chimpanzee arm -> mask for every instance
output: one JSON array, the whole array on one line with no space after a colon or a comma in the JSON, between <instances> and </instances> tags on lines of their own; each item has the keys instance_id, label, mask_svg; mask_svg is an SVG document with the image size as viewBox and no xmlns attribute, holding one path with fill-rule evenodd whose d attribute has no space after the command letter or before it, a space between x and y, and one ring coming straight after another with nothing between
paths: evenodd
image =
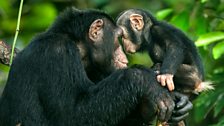
<instances>
[{"instance_id":1,"label":"chimpanzee arm","mask_svg":"<svg viewBox=\"0 0 224 126\"><path fill-rule=\"evenodd\" d=\"M174 46L171 46L167 48L167 52L165 53L167 53L164 57L164 58L161 69L161 74L170 74L174 75L176 72L178 67L179 67L183 60L183 50L179 48L179 49Z\"/></svg>"},{"instance_id":2,"label":"chimpanzee arm","mask_svg":"<svg viewBox=\"0 0 224 126\"><path fill-rule=\"evenodd\" d=\"M156 76L152 70L144 70L136 68L131 68L117 71L112 74L97 84L93 84L82 71L82 69L80 66L79 68L71 66L71 64L75 65L79 64L79 60L74 60L75 56L77 59L76 53L70 53L69 56L52 56L51 55L52 59L48 58L54 64L49 63L49 69L43 68L40 69L46 69L48 74L47 76L43 76L43 82L47 77L52 79L47 79L50 84L46 85L47 84L42 85L38 92L40 101L42 105L44 110L48 112L45 116L49 119L51 124L65 125L76 124L76 126L83 126L88 125L95 126L106 125L108 126L117 124L127 116L129 115L131 110L135 109L135 108L139 102L143 97L147 97L151 112L150 114L155 115L158 110L160 112L159 117L161 121L167 121L170 117L172 113L174 107L174 103L168 91L164 88L160 86L156 80ZM77 80L68 79L73 75L78 76ZM71 73L66 73L68 67L71 71L76 71ZM74 51L74 48L71 48L71 44L67 47ZM58 55L63 55L63 53L57 51ZM62 69L62 63L65 68L66 65L66 68ZM51 74L47 71L50 71L55 74ZM57 53L49 53L54 55ZM53 62L54 60L59 62ZM57 69L58 66L61 69ZM79 82L83 82L79 84ZM63 58L59 59L56 58Z\"/></svg>"},{"instance_id":3,"label":"chimpanzee arm","mask_svg":"<svg viewBox=\"0 0 224 126\"><path fill-rule=\"evenodd\" d=\"M153 36L155 36L161 40L162 40L161 44L166 46L164 52L165 54L163 59L160 73L163 74L170 74L174 75L177 69L182 62L183 62L184 56L185 47L181 40L175 35L175 31L173 31L171 26L168 26L168 24L162 23L158 24L160 25L153 26L152 30Z\"/></svg>"},{"instance_id":4,"label":"chimpanzee arm","mask_svg":"<svg viewBox=\"0 0 224 126\"><path fill-rule=\"evenodd\" d=\"M189 100L188 96L175 91L173 92L172 93L173 97L175 102L176 102L175 108L172 115L171 120L170 118L169 122L174 123L180 122L181 121L189 115L189 113L188 113L193 107L193 105Z\"/></svg>"},{"instance_id":5,"label":"chimpanzee arm","mask_svg":"<svg viewBox=\"0 0 224 126\"><path fill-rule=\"evenodd\" d=\"M159 115L160 121L166 121L171 115L174 106L173 101L170 96L167 90L161 87L157 82L154 75L153 71L143 71L139 69L133 68L122 70L116 72L107 78L100 82L95 86L91 86L87 96L77 104L76 110L76 118L86 118L86 120L81 119L78 123L83 125L88 124L92 126L106 125L116 125L127 116L129 115L132 110L134 110L143 97L147 97L149 104L149 108L151 111L151 116L155 116L158 109L160 111Z\"/></svg>"}]
</instances>

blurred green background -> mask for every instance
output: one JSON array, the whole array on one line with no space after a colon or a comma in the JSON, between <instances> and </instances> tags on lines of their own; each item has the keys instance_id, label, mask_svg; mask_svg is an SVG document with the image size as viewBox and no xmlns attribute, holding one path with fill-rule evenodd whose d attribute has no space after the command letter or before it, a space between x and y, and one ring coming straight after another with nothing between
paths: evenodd
<instances>
[{"instance_id":1,"label":"blurred green background","mask_svg":"<svg viewBox=\"0 0 224 126\"><path fill-rule=\"evenodd\" d=\"M16 47L22 49L27 45L33 36L45 30L52 22L55 18L65 7L74 6L81 9L84 8L95 8L103 10L114 18L123 10L131 8L142 8L150 11L160 20L165 20L169 22L182 30L193 40L194 40L201 54L206 71L206 80L209 80L213 82L216 89L215 90L203 93L194 101L194 108L191 112L188 121L190 126L224 126L224 0L25 0L24 3L19 34ZM11 46L15 32L20 1L18 0L0 0L0 39L6 42ZM150 65L150 58L144 53L138 53L128 57L131 63L132 64L139 63L147 65ZM0 64L0 93L1 93L6 82L9 69L9 67Z\"/></svg>"}]
</instances>

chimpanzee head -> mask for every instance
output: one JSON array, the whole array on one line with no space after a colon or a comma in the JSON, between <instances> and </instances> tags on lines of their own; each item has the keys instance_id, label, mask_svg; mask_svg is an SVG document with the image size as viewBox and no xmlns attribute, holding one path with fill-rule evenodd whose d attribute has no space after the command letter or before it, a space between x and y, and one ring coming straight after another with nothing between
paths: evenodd
<instances>
[{"instance_id":1,"label":"chimpanzee head","mask_svg":"<svg viewBox=\"0 0 224 126\"><path fill-rule=\"evenodd\" d=\"M125 54L121 51L120 53L121 48L119 48L120 44L119 46L118 37L120 37L122 34L122 30L114 24L112 20L110 20L107 18L98 18L93 21L89 28L87 41L88 41L90 47L89 50L91 50L91 54L89 54L90 57L92 62L91 65L95 64L96 65L102 67L105 71L105 68L108 68L108 65L111 64L110 66L114 66L115 60L116 59ZM123 62L126 63L127 63L127 61Z\"/></svg>"},{"instance_id":2,"label":"chimpanzee head","mask_svg":"<svg viewBox=\"0 0 224 126\"><path fill-rule=\"evenodd\" d=\"M114 69L118 68L122 68L127 66L127 59L120 46L118 41L118 37L122 35L122 29L116 25L112 18L105 13L97 10L79 10L74 8L70 8L63 12L55 24L60 33L64 33L70 37L75 42L78 47L81 57L84 66L87 73L95 73L92 71L98 72L102 74L101 72L105 73L111 73Z\"/></svg>"},{"instance_id":3,"label":"chimpanzee head","mask_svg":"<svg viewBox=\"0 0 224 126\"><path fill-rule=\"evenodd\" d=\"M119 44L118 39L122 34L123 33L121 28L117 27L113 20L106 14L101 12L101 13L92 20L88 20L91 22L88 28L87 35L87 39L83 40L86 44L87 50L88 63L86 68L90 69L90 67L95 66L95 68L99 68L96 70L105 71L110 72L117 68L122 68L127 67L127 63L128 63L127 59L120 45ZM89 16L94 15L91 12Z\"/></svg>"},{"instance_id":4,"label":"chimpanzee head","mask_svg":"<svg viewBox=\"0 0 224 126\"><path fill-rule=\"evenodd\" d=\"M155 18L149 13L147 11L140 9L131 9L121 12L117 18L117 22L116 20L117 25L121 27L123 31L123 35L122 39L125 50L128 53L134 53L139 49L145 45L142 44L147 44L150 40L150 30L153 24L157 23L156 22Z\"/></svg>"}]
</instances>

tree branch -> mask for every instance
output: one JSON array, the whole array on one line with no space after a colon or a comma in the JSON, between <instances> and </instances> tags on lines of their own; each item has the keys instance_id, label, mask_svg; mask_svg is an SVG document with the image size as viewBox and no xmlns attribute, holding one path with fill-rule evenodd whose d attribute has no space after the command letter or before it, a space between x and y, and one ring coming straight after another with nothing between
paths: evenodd
<instances>
[{"instance_id":1,"label":"tree branch","mask_svg":"<svg viewBox=\"0 0 224 126\"><path fill-rule=\"evenodd\" d=\"M4 42L0 40L0 63L4 64L5 65L9 66L10 62L11 52L12 51L12 47L8 45ZM14 57L16 56L16 55L19 51L16 47L15 49L13 58Z\"/></svg>"}]
</instances>

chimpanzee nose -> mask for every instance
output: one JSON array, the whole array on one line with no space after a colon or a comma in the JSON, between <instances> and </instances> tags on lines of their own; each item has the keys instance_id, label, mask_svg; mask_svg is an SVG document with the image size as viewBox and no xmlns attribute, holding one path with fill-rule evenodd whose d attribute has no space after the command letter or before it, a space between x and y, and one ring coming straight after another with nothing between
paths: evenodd
<instances>
[{"instance_id":1,"label":"chimpanzee nose","mask_svg":"<svg viewBox=\"0 0 224 126\"><path fill-rule=\"evenodd\" d=\"M135 53L136 53L136 51L138 48L138 46L134 44L129 40L124 38L122 38L122 40L125 52L128 53L132 53L130 54Z\"/></svg>"},{"instance_id":2,"label":"chimpanzee nose","mask_svg":"<svg viewBox=\"0 0 224 126\"><path fill-rule=\"evenodd\" d=\"M123 31L119 26L117 29L117 34L119 37L123 35Z\"/></svg>"}]
</instances>

